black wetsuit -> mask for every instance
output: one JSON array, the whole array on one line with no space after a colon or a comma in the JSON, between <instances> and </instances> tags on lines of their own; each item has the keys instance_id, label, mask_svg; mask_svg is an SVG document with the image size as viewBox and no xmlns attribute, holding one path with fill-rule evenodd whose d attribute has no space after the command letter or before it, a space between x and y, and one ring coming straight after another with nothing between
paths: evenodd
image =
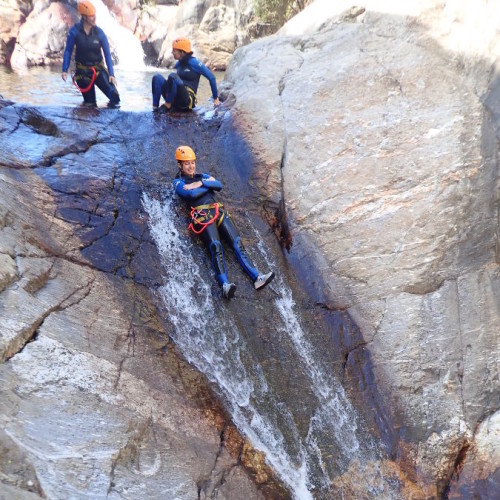
<instances>
[{"instance_id":1,"label":"black wetsuit","mask_svg":"<svg viewBox=\"0 0 500 500\"><path fill-rule=\"evenodd\" d=\"M206 226L200 234L210 252L214 271L220 284L229 283L224 260L220 234L230 243L241 266L251 279L255 281L259 274L257 270L252 263L244 248L237 230L232 222L228 213L224 208L219 208L219 216L214 222ZM181 175L175 178L173 183L176 193L189 203L190 207L212 206L213 208L200 208L206 215L206 220L213 218L216 212L214 206L216 202L213 192L222 190L222 184L216 179L210 180L210 174L196 174L192 177ZM184 189L184 185L199 181L203 182L203 186L190 190ZM193 221L194 230L199 231L203 226Z\"/></svg>"},{"instance_id":2,"label":"black wetsuit","mask_svg":"<svg viewBox=\"0 0 500 500\"><path fill-rule=\"evenodd\" d=\"M215 76L204 64L199 61L190 53L185 56L175 64L176 73L170 73L167 80L163 76L158 74L153 76L152 83L153 107L159 107L160 97L163 96L167 103L172 103L174 109L182 111L186 111L192 109L196 104L196 95L198 88L201 74L209 80L212 92L212 96L215 100L218 96Z\"/></svg>"},{"instance_id":3,"label":"black wetsuit","mask_svg":"<svg viewBox=\"0 0 500 500\"><path fill-rule=\"evenodd\" d=\"M70 63L73 49L76 45L75 58L76 66L75 79L80 89L86 89L89 85L93 74L92 67L96 69L96 77L94 83L88 91L82 93L85 104L96 105L95 84L110 99L109 105L117 105L121 99L115 86L109 82L109 75L114 76L113 65L108 40L102 29L96 26L92 27L88 36L83 27L83 20L73 26L68 33L64 55L62 71L67 73ZM108 70L107 71L103 61L103 51Z\"/></svg>"}]
</instances>

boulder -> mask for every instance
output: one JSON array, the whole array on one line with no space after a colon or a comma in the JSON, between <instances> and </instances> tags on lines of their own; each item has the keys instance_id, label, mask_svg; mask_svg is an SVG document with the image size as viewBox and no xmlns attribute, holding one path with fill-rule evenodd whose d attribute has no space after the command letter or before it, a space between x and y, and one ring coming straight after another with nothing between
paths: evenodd
<instances>
[{"instance_id":1,"label":"boulder","mask_svg":"<svg viewBox=\"0 0 500 500\"><path fill-rule=\"evenodd\" d=\"M145 53L151 64L156 64L164 41L167 35L170 22L177 10L177 6L171 5L148 5L141 11L135 31L135 34L141 42Z\"/></svg>"},{"instance_id":2,"label":"boulder","mask_svg":"<svg viewBox=\"0 0 500 500\"><path fill-rule=\"evenodd\" d=\"M351 8L349 3L317 0L275 35L236 50L226 75L232 120L249 144L256 160L253 181L267 196L268 218L291 251L291 260L311 288L314 300L327 308L347 310L360 329L373 361L377 387L399 430L399 454L409 459L411 472L430 495L443 495L454 475L458 458L470 444L476 424L500 406L498 331L500 327L500 275L498 251L498 160L497 156L498 84L490 62L499 60L495 40L495 6L468 9L465 2L448 2L445 10L440 2L365 2L362 8ZM466 32L472 41L456 45L451 43ZM500 447L497 436L489 435L490 441Z\"/></svg>"},{"instance_id":3,"label":"boulder","mask_svg":"<svg viewBox=\"0 0 500 500\"><path fill-rule=\"evenodd\" d=\"M43 66L61 63L68 29L78 20L76 9L61 2L52 2L38 1L30 14L20 28L15 47L10 60L11 66L18 71L30 66Z\"/></svg>"},{"instance_id":4,"label":"boulder","mask_svg":"<svg viewBox=\"0 0 500 500\"><path fill-rule=\"evenodd\" d=\"M9 61L15 45L19 30L27 15L27 3L20 0L8 0L0 3L0 64L7 64Z\"/></svg>"},{"instance_id":5,"label":"boulder","mask_svg":"<svg viewBox=\"0 0 500 500\"><path fill-rule=\"evenodd\" d=\"M162 45L158 60L162 66L170 66L174 63L171 54L171 43L177 37L183 36L191 38L194 54L212 69L225 69L236 47L243 45L250 40L250 32L252 28L253 8L252 2L245 0L243 2L232 0L221 5L213 0L186 0L180 4L175 15L168 28L168 33Z\"/></svg>"},{"instance_id":6,"label":"boulder","mask_svg":"<svg viewBox=\"0 0 500 500\"><path fill-rule=\"evenodd\" d=\"M470 443L462 451L456 470L456 481L450 490L450 498L472 498L476 492L477 484L480 484L485 498L494 498L499 490L500 484L500 469L498 465L500 461L500 448L498 444L500 437L500 412L496 411L479 424Z\"/></svg>"},{"instance_id":7,"label":"boulder","mask_svg":"<svg viewBox=\"0 0 500 500\"><path fill-rule=\"evenodd\" d=\"M141 2L137 0L113 1L115 0L103 0L104 4L118 21L122 25L132 32L134 32L137 25L141 9Z\"/></svg>"}]
</instances>

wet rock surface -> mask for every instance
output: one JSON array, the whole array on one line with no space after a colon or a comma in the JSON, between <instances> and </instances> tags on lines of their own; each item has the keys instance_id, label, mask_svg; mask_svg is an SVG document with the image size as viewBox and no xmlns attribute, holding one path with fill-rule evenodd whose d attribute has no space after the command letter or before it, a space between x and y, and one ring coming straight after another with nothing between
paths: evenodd
<instances>
[{"instance_id":1,"label":"wet rock surface","mask_svg":"<svg viewBox=\"0 0 500 500\"><path fill-rule=\"evenodd\" d=\"M236 51L227 72L235 125L258 160L253 180L267 196L268 217L285 246L291 247L290 262L302 271L302 276L317 304L326 311L346 311L360 330L358 336L332 329L345 354L346 381L365 366L358 357L369 352L371 367L359 388L377 387L379 403L388 411L390 449L427 495L446 495L470 446L476 425L500 407L499 371L500 281L498 262L498 81L488 61L498 61L498 53L474 42L489 24L492 11L468 11L461 2L449 2L445 13L438 2L366 2L363 9L348 10L348 2L318 1L282 29L280 36L264 39ZM461 482L462 495L483 492L484 478L473 479L469 469L470 490ZM490 490L500 463L490 469ZM498 448L498 435L490 432L489 438ZM461 36L470 43L452 44ZM470 30L471 15L478 31Z\"/></svg>"},{"instance_id":2,"label":"wet rock surface","mask_svg":"<svg viewBox=\"0 0 500 500\"><path fill-rule=\"evenodd\" d=\"M228 76L233 87L226 106L232 111L207 123L200 117L134 115L119 112L3 107L0 115L2 182L0 301L7 327L3 330L0 375L5 387L1 449L10 451L0 470L6 493L17 487L36 495L68 490L146 495L163 487L200 495L287 496L258 452L231 426L222 405L238 423L269 417L267 458L294 491L319 498L341 497L412 498L487 495L499 488L497 453L499 282L496 244L498 84L486 61L456 53L431 30L452 34L438 10L423 11L424 3L410 2L386 13L380 5L340 12L327 20L327 3L310 36L271 38L236 53ZM227 264L238 285L237 299L228 304L221 300L202 246L191 241L185 231L186 215L163 188L176 172L173 149L185 141L194 145L202 169L207 167L225 183L224 197L251 248L264 247L254 255L260 268L272 262L284 279L257 296L230 255ZM165 297L171 277L189 287L195 275L190 313L198 319L198 307L206 303L214 309L205 349L196 357L178 334L176 310ZM168 214L193 262L171 274L186 261L150 234L152 217L143 210L144 192ZM220 343L221 350L245 343L234 355L241 373L208 346ZM66 411L99 437L85 441L60 413ZM215 365L235 380L228 389L210 369ZM285 261L263 215L290 253ZM205 340L197 327L183 337L196 343ZM297 320L283 290L293 289ZM182 361L184 355L206 375L204 379ZM60 464L65 474L54 474L45 462ZM82 393L75 410L64 402ZM110 418L100 428L101 404ZM212 398L205 378L209 379L221 405ZM61 440L50 440L56 429L63 429ZM258 444L256 426L246 430ZM235 124L244 141L230 132ZM188 468L175 468L180 456ZM249 481L243 463L260 489ZM59 360L52 372L51 354Z\"/></svg>"},{"instance_id":3,"label":"wet rock surface","mask_svg":"<svg viewBox=\"0 0 500 500\"><path fill-rule=\"evenodd\" d=\"M172 156L172 145L182 134L179 123L166 117L157 122L151 115L125 114L118 111L51 108L40 109L16 107L2 102L0 113L0 263L0 496L7 498L62 498L88 496L95 498L238 498L285 498L288 494L264 460L234 427L223 407L216 400L207 379L186 362L169 337L169 325L152 294L162 277L157 251L147 229L147 219L141 203L141 192L146 186L160 191L173 178L172 161L165 163L160 159ZM184 127L200 133L200 148L209 127L187 120Z\"/></svg>"}]
</instances>

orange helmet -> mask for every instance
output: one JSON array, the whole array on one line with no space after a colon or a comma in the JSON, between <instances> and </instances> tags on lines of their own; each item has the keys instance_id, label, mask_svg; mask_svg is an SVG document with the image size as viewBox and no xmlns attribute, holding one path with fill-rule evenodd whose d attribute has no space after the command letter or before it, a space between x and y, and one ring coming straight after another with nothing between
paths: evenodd
<instances>
[{"instance_id":1,"label":"orange helmet","mask_svg":"<svg viewBox=\"0 0 500 500\"><path fill-rule=\"evenodd\" d=\"M78 2L78 12L82 15L87 16L91 16L95 15L96 11L95 7L94 6L90 1L86 0L83 0Z\"/></svg>"},{"instance_id":2,"label":"orange helmet","mask_svg":"<svg viewBox=\"0 0 500 500\"><path fill-rule=\"evenodd\" d=\"M185 161L196 160L196 156L193 150L193 149L188 146L179 146L176 150L175 155L175 159L179 161Z\"/></svg>"},{"instance_id":3,"label":"orange helmet","mask_svg":"<svg viewBox=\"0 0 500 500\"><path fill-rule=\"evenodd\" d=\"M187 53L191 53L191 44L188 38L179 38L175 39L172 43L172 48L174 49L181 50Z\"/></svg>"}]
</instances>

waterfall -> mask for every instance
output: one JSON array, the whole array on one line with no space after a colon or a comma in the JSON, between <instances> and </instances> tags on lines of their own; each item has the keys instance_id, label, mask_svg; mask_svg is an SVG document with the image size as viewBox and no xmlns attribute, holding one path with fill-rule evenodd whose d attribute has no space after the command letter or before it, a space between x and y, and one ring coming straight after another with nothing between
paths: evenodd
<instances>
[{"instance_id":1,"label":"waterfall","mask_svg":"<svg viewBox=\"0 0 500 500\"><path fill-rule=\"evenodd\" d=\"M112 16L107 7L103 4L102 0L91 0L96 8L97 25L103 29L118 60L117 68L128 70L142 70L146 68L144 61L145 56L140 41L131 31L120 25L116 19Z\"/></svg>"},{"instance_id":2,"label":"waterfall","mask_svg":"<svg viewBox=\"0 0 500 500\"><path fill-rule=\"evenodd\" d=\"M305 389L310 390L316 403L308 421L310 425L306 436L298 430L294 408L286 406L270 380L266 379L265 369L249 348L229 312L215 303L210 284L205 281L201 270L192 254L198 251L189 235L182 235L176 228L173 214L174 190L165 190L160 201L145 193L142 201L149 218L150 230L162 260L163 285L158 291L174 330L172 336L188 360L216 384L236 426L247 436L255 448L264 452L268 462L293 493L294 498L301 500L312 499L319 491L323 495L331 494L332 470L345 471L354 459L366 464L375 459L373 443L363 433L363 445L359 440L358 418L341 385L319 360L310 344L297 316L291 290L278 274L271 286L276 299L268 305L278 314L274 315L279 324L274 326L286 346L290 346L299 364L294 368L303 374ZM251 226L256 235L258 256L270 266L276 269L256 229ZM375 497L381 491L371 488ZM369 485L374 478L368 476L366 480Z\"/></svg>"}]
</instances>

